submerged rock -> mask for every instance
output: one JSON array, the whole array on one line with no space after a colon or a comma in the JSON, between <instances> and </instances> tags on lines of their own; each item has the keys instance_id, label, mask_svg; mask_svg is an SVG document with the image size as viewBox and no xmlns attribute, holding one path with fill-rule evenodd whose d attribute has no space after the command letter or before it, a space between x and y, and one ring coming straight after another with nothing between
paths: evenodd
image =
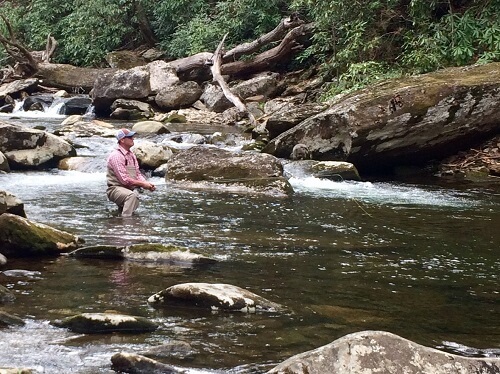
<instances>
[{"instance_id":1,"label":"submerged rock","mask_svg":"<svg viewBox=\"0 0 500 374\"><path fill-rule=\"evenodd\" d=\"M79 248L67 254L70 256L80 258L91 258L110 259L114 259L121 260L125 258L124 253L125 246L101 245L94 246L88 246Z\"/></svg>"},{"instance_id":2,"label":"submerged rock","mask_svg":"<svg viewBox=\"0 0 500 374\"><path fill-rule=\"evenodd\" d=\"M120 372L142 374L140 373L149 374L153 373L182 374L189 372L185 369L176 367L172 365L164 364L155 360L137 354L131 353L121 352L113 355L111 359L113 370ZM198 371L197 372L201 373L204 371Z\"/></svg>"},{"instance_id":3,"label":"submerged rock","mask_svg":"<svg viewBox=\"0 0 500 374\"><path fill-rule=\"evenodd\" d=\"M314 374L337 373L353 373L373 374L377 373L392 374L420 374L424 373L441 374L487 374L500 373L500 358L475 358L463 357L443 352L417 344L394 334L382 331L365 331L347 335L329 344L310 351L299 354L288 359L269 371L268 374Z\"/></svg>"},{"instance_id":4,"label":"submerged rock","mask_svg":"<svg viewBox=\"0 0 500 374\"><path fill-rule=\"evenodd\" d=\"M0 311L0 327L17 326L21 326L25 325L25 322L20 318L11 314L9 314L1 310ZM0 370L0 374L1 374L1 368Z\"/></svg>"},{"instance_id":5,"label":"submerged rock","mask_svg":"<svg viewBox=\"0 0 500 374\"><path fill-rule=\"evenodd\" d=\"M142 353L144 356L158 358L165 358L174 357L180 359L185 359L194 355L195 351L189 343L182 341L175 340L153 347L146 351Z\"/></svg>"},{"instance_id":6,"label":"submerged rock","mask_svg":"<svg viewBox=\"0 0 500 374\"><path fill-rule=\"evenodd\" d=\"M130 246L121 246L103 245L83 247L69 253L69 255L79 258L96 258L107 259L128 260L142 262L149 262L175 264L211 264L217 262L217 260L207 257L199 253L193 252L189 249L172 245L165 245L157 243L148 243L146 244L138 244Z\"/></svg>"},{"instance_id":7,"label":"submerged rock","mask_svg":"<svg viewBox=\"0 0 500 374\"><path fill-rule=\"evenodd\" d=\"M0 304L8 302L11 302L15 300L15 296L10 290L5 287L1 285L0 286Z\"/></svg>"},{"instance_id":8,"label":"submerged rock","mask_svg":"<svg viewBox=\"0 0 500 374\"><path fill-rule=\"evenodd\" d=\"M279 304L270 301L249 291L233 285L227 284L195 283L185 283L172 286L162 291L151 296L147 301L156 307L169 306L198 307L213 310L217 310L233 312L253 313L260 312L273 312L284 310Z\"/></svg>"},{"instance_id":9,"label":"submerged rock","mask_svg":"<svg viewBox=\"0 0 500 374\"><path fill-rule=\"evenodd\" d=\"M90 334L95 333L108 333L112 332L135 333L148 332L156 330L158 326L157 324L143 317L111 313L84 313L53 322L52 323L54 326L66 328L74 332Z\"/></svg>"}]
</instances>

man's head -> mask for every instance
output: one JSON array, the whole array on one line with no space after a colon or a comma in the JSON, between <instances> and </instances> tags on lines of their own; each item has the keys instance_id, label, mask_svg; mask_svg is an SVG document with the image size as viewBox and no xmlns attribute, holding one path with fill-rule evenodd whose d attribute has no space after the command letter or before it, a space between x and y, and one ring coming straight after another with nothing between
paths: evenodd
<instances>
[{"instance_id":1,"label":"man's head","mask_svg":"<svg viewBox=\"0 0 500 374\"><path fill-rule=\"evenodd\" d=\"M136 133L136 132L128 130L129 129L122 128L116 133L116 137L118 141L118 142L123 139L126 138L132 138Z\"/></svg>"}]
</instances>

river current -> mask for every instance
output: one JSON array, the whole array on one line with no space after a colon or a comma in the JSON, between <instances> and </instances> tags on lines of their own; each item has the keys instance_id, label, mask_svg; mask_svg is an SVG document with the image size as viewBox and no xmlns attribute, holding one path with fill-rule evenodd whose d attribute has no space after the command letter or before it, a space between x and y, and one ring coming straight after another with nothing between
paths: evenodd
<instances>
[{"instance_id":1,"label":"river current","mask_svg":"<svg viewBox=\"0 0 500 374\"><path fill-rule=\"evenodd\" d=\"M28 218L82 236L87 245L102 244L124 245L147 242L173 244L199 251L218 260L217 264L206 267L185 267L159 264L77 259L65 256L42 259L10 259L2 271L16 269L29 270L21 276L8 276L0 272L0 283L14 292L16 301L2 306L3 310L23 318L25 326L0 329L0 367L29 367L40 373L112 373L110 357L120 351L141 353L157 345L174 340L189 342L195 352L187 358L169 358L162 361L190 369L192 373L208 370L236 373L263 373L290 356L327 344L349 333L365 330L385 330L425 345L461 355L500 357L500 249L500 184L446 184L434 179L403 181L335 181L297 174L290 167L287 172L295 192L291 198L282 199L227 193L221 191L183 190L166 183L163 178L152 177L158 191L142 193L138 217L125 221L116 216L116 207L105 198L104 159L116 144L112 138L78 138L78 155L94 157L87 171L55 170L14 172L0 175L0 189L10 191L23 200ZM172 285L185 282L227 283L245 288L287 308L285 313L243 315L179 309L154 309L146 302L149 296ZM108 310L147 317L161 325L154 333L132 335L114 334L82 335L51 326L50 321L84 312L103 312ZM50 131L58 127L62 119L38 117L6 120L30 126L43 124ZM192 132L209 133L224 129L171 128L180 134Z\"/></svg>"}]
</instances>

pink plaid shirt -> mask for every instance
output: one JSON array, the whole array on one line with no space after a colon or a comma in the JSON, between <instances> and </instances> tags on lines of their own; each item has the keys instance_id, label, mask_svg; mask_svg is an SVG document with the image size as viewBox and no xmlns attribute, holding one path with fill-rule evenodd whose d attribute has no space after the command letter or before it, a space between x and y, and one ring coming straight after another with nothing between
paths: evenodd
<instances>
[{"instance_id":1,"label":"pink plaid shirt","mask_svg":"<svg viewBox=\"0 0 500 374\"><path fill-rule=\"evenodd\" d=\"M129 175L126 168L131 166L135 167L136 175L137 180L145 181L146 180L142 174L141 174L136 156L130 151L126 151L124 148L119 145L109 156L107 160L108 167L112 169L116 176L122 184L125 187L133 189L135 187L132 182L134 179Z\"/></svg>"}]
</instances>

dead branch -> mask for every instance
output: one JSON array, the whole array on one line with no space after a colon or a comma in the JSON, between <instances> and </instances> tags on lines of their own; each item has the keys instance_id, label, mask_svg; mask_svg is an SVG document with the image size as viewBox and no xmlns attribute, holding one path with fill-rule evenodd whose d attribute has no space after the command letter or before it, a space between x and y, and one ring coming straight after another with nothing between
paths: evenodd
<instances>
[{"instance_id":1,"label":"dead branch","mask_svg":"<svg viewBox=\"0 0 500 374\"><path fill-rule=\"evenodd\" d=\"M34 74L38 69L38 64L32 55L29 50L16 40L11 26L9 21L1 14L0 17L6 25L9 33L9 39L0 33L0 42L3 46L8 54L16 61L23 66L28 75Z\"/></svg>"},{"instance_id":2,"label":"dead branch","mask_svg":"<svg viewBox=\"0 0 500 374\"><path fill-rule=\"evenodd\" d=\"M253 53L260 49L262 46L281 40L289 30L298 26L304 23L295 13L289 17L282 19L277 27L268 33L261 36L257 39L251 42L241 44L230 50L225 53L222 58L223 62L226 63L237 60L241 56Z\"/></svg>"},{"instance_id":3,"label":"dead branch","mask_svg":"<svg viewBox=\"0 0 500 374\"><path fill-rule=\"evenodd\" d=\"M243 113L247 113L251 123L254 127L257 123L253 114L248 111L245 105L234 93L232 93L229 87L225 81L221 73L222 51L224 42L227 36L227 33L221 41L218 46L212 58L212 63L211 70L214 80L218 83L222 90L226 98L232 103L233 103L238 110Z\"/></svg>"},{"instance_id":4,"label":"dead branch","mask_svg":"<svg viewBox=\"0 0 500 374\"><path fill-rule=\"evenodd\" d=\"M279 62L281 62L287 57L291 55L293 51L304 47L296 40L301 36L308 34L312 30L313 24L304 24L294 28L288 32L279 45L258 55L252 61L240 61L224 64L222 67L222 73L225 75L243 75L265 70Z\"/></svg>"}]
</instances>

